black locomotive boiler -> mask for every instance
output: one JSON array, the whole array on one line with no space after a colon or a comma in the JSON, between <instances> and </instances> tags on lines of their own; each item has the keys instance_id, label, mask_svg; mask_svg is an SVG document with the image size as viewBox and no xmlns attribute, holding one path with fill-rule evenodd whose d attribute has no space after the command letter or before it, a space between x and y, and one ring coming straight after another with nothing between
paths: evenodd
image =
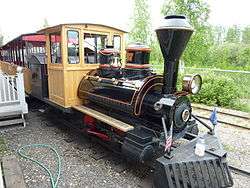
<instances>
[{"instance_id":1,"label":"black locomotive boiler","mask_svg":"<svg viewBox=\"0 0 250 188\"><path fill-rule=\"evenodd\" d=\"M195 124L191 121L191 105L187 95L195 89L197 93L201 85L201 78L197 75L191 79L183 91L177 93L176 87L179 59L193 31L186 21L178 18L182 23L183 30L170 31L162 27L157 30L157 34L165 60L164 75L160 75L154 74L151 69L149 63L150 49L146 46L139 44L130 45L127 49L127 62L124 69L114 63L115 57L119 55L114 49L104 49L100 51L100 65L99 69L92 71L81 81L78 93L79 97L87 100L91 103L100 107L111 109L116 113L118 111L123 112L128 119L139 118L141 122L148 121L155 126L153 127L162 130L162 122L161 117L166 116L167 128L173 121L174 128L174 132L178 133L185 129L188 125ZM172 17L168 17L167 21L176 21ZM170 103L174 105L164 105L164 103ZM189 85L195 87L190 89ZM153 125L148 126L152 128Z\"/></svg>"},{"instance_id":2,"label":"black locomotive boiler","mask_svg":"<svg viewBox=\"0 0 250 188\"><path fill-rule=\"evenodd\" d=\"M129 45L126 50L127 62L125 66L119 65L119 52L111 47L104 49L99 52L100 65L98 69L89 72L82 80L78 89L78 97L87 101L85 106L112 117L133 126L133 129L123 132L95 120L88 115L84 116L84 122L86 130L105 141L119 143L121 152L130 160L154 164L154 187L227 187L232 185L232 179L226 161L226 152L221 148L218 140L214 133L213 128L205 125L209 130L208 134L203 135L206 145L205 155L199 158L194 151L195 145L198 139L197 118L192 115L192 108L188 95L198 93L201 87L201 77L198 75L184 77L182 90L177 92L176 85L177 81L179 60L193 32L192 28L184 16L173 16L166 16L161 26L156 31L159 42L164 59L164 70L163 75L155 74L151 69L149 64L150 50L147 46L140 44ZM189 141L184 144L176 144L181 139L185 139Z\"/></svg>"}]
</instances>

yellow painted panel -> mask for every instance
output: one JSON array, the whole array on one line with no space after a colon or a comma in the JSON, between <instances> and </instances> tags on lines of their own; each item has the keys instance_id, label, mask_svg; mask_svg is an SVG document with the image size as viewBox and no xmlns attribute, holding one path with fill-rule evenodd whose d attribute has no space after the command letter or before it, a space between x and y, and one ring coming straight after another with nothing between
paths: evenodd
<instances>
[{"instance_id":1,"label":"yellow painted panel","mask_svg":"<svg viewBox=\"0 0 250 188\"><path fill-rule=\"evenodd\" d=\"M49 95L49 100L53 101L51 102L56 102L58 104L62 106L64 106L64 79L63 70L50 68L49 67L48 71Z\"/></svg>"},{"instance_id":2,"label":"yellow painted panel","mask_svg":"<svg viewBox=\"0 0 250 188\"><path fill-rule=\"evenodd\" d=\"M65 74L65 106L67 107L71 107L74 105L78 105L83 103L82 99L79 99L77 95L78 89L80 82L85 75L91 70L97 68L95 67L91 68L93 69L78 69L74 70L71 68L66 70L64 74Z\"/></svg>"}]
</instances>

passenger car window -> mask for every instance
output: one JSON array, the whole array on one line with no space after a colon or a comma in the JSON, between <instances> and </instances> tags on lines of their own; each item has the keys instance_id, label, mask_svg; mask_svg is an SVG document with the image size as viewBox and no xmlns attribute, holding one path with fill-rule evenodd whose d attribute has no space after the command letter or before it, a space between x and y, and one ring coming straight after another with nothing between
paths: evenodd
<instances>
[{"instance_id":1,"label":"passenger car window","mask_svg":"<svg viewBox=\"0 0 250 188\"><path fill-rule=\"evenodd\" d=\"M114 35L113 38L113 43L114 49L119 50L120 52L121 48L121 37L118 35Z\"/></svg>"},{"instance_id":2,"label":"passenger car window","mask_svg":"<svg viewBox=\"0 0 250 188\"><path fill-rule=\"evenodd\" d=\"M79 33L80 32L71 30L67 32L68 39L67 41L68 45L67 43L68 51L68 63L71 64L78 64L79 62Z\"/></svg>"},{"instance_id":3,"label":"passenger car window","mask_svg":"<svg viewBox=\"0 0 250 188\"><path fill-rule=\"evenodd\" d=\"M93 34L89 33L85 33L84 36L84 59L86 64L94 64L98 63L98 54L99 50L104 49L107 44L107 36L105 35Z\"/></svg>"},{"instance_id":4,"label":"passenger car window","mask_svg":"<svg viewBox=\"0 0 250 188\"><path fill-rule=\"evenodd\" d=\"M50 34L50 47L51 59L51 63L56 64L62 63L61 58L61 34L59 33L52 33L54 34Z\"/></svg>"}]
</instances>

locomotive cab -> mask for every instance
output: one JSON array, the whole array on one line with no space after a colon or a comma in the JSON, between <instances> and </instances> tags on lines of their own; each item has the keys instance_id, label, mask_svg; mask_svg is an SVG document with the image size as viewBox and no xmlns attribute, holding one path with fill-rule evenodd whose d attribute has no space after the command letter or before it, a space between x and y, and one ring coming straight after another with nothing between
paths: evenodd
<instances>
[{"instance_id":1,"label":"locomotive cab","mask_svg":"<svg viewBox=\"0 0 250 188\"><path fill-rule=\"evenodd\" d=\"M110 56L115 54L117 64L124 64L124 61L119 62L119 58L124 59L124 53L125 49L124 44L124 36L126 31L108 26L97 24L86 23L80 24L63 24L42 29L37 33L44 35L46 39L46 59L48 78L48 96L43 98L44 101L66 112L73 112L72 107L85 103L85 101L79 98L77 94L78 87L81 80L85 75L91 71L101 70L102 76L107 76L104 66L110 65ZM112 65L112 70L117 69ZM114 48L109 48L109 46L114 46Z\"/></svg>"}]
</instances>

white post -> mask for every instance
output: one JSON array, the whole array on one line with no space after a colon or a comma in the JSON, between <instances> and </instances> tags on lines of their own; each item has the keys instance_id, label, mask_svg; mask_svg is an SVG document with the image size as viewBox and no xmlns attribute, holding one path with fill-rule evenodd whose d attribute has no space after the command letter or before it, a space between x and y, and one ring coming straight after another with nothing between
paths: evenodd
<instances>
[{"instance_id":1,"label":"white post","mask_svg":"<svg viewBox=\"0 0 250 188\"><path fill-rule=\"evenodd\" d=\"M17 68L17 92L20 103L21 107L22 105L22 110L23 114L26 113L28 113L28 109L27 104L25 100L25 91L24 86L23 71L22 73L23 69L23 68L19 66Z\"/></svg>"}]
</instances>

